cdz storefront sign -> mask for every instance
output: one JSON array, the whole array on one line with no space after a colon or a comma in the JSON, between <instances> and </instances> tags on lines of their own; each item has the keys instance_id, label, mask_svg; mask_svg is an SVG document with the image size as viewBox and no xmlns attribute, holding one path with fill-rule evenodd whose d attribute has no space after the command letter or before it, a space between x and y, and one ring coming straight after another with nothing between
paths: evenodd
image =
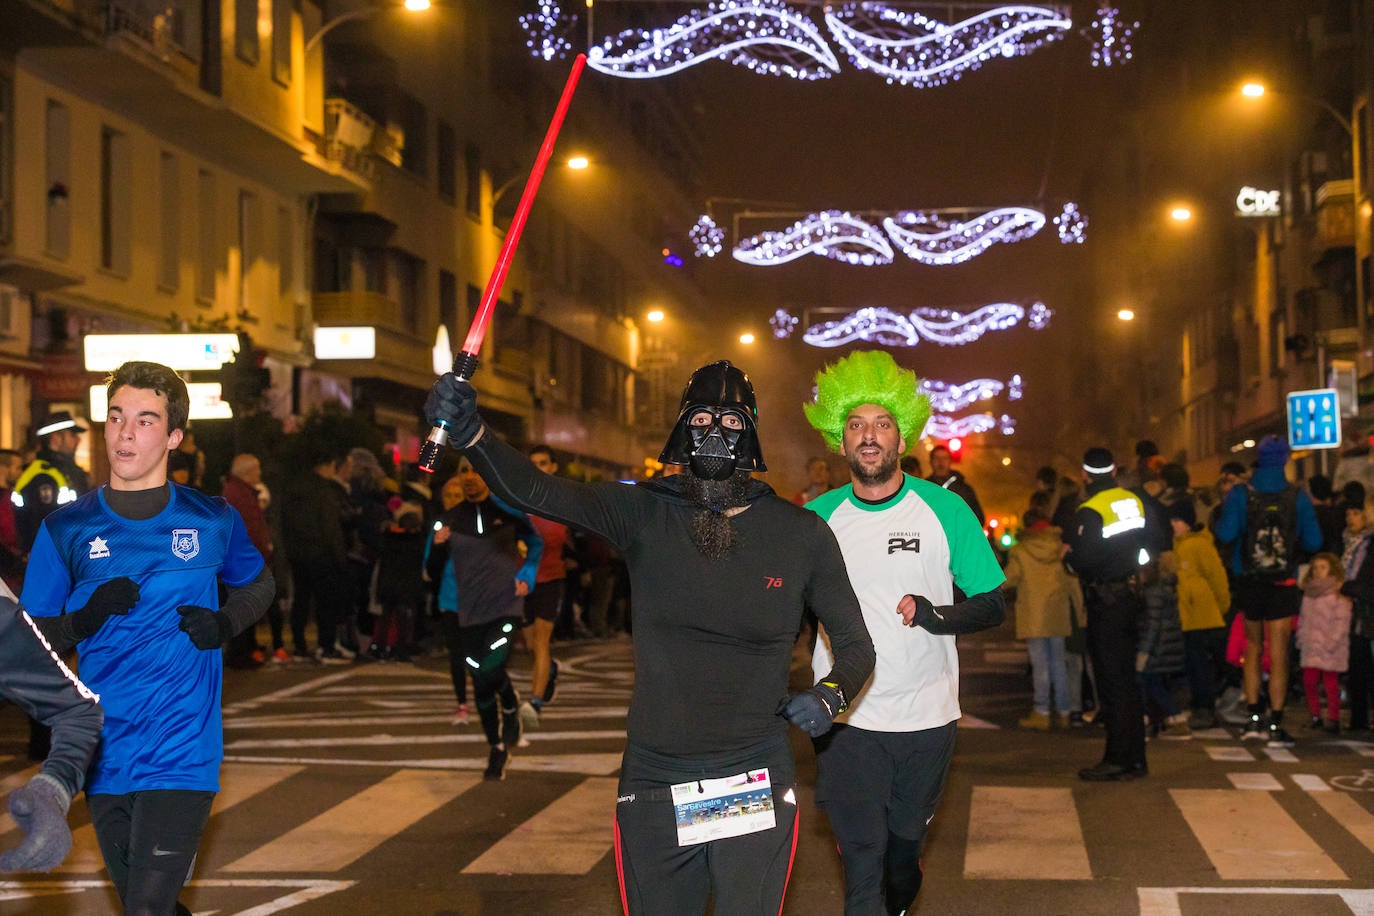
<instances>
[{"instance_id":1,"label":"cdz storefront sign","mask_svg":"<svg viewBox=\"0 0 1374 916\"><path fill-rule=\"evenodd\" d=\"M1281 214L1280 195L1280 190L1264 190L1244 185L1235 198L1236 215L1243 217L1277 217Z\"/></svg>"}]
</instances>

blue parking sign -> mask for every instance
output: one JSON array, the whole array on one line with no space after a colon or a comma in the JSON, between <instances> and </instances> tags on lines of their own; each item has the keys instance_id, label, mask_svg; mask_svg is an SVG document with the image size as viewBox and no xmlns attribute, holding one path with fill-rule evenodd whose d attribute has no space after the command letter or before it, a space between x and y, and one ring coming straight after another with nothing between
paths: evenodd
<instances>
[{"instance_id":1,"label":"blue parking sign","mask_svg":"<svg viewBox=\"0 0 1374 916\"><path fill-rule=\"evenodd\" d=\"M1288 441L1292 449L1319 449L1338 448L1341 443L1341 429L1338 394L1334 387L1287 393Z\"/></svg>"}]
</instances>

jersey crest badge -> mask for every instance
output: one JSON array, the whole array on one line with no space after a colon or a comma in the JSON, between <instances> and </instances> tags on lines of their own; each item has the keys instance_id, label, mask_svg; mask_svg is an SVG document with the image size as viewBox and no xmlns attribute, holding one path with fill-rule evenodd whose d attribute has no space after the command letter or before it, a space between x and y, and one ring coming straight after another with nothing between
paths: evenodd
<instances>
[{"instance_id":1,"label":"jersey crest badge","mask_svg":"<svg viewBox=\"0 0 1374 916\"><path fill-rule=\"evenodd\" d=\"M198 555L199 551L198 529L174 529L172 533L172 552L178 558L184 561L188 561Z\"/></svg>"},{"instance_id":2,"label":"jersey crest badge","mask_svg":"<svg viewBox=\"0 0 1374 916\"><path fill-rule=\"evenodd\" d=\"M89 552L88 559L96 559L107 558L111 555L107 542L102 538L98 536L89 542L90 551Z\"/></svg>"}]
</instances>

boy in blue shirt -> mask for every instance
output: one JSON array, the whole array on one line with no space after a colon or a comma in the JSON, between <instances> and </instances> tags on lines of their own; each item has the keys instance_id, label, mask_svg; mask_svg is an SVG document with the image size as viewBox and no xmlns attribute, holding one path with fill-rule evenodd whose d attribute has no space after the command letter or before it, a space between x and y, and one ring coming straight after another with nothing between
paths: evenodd
<instances>
[{"instance_id":1,"label":"boy in blue shirt","mask_svg":"<svg viewBox=\"0 0 1374 916\"><path fill-rule=\"evenodd\" d=\"M127 913L189 912L175 900L193 866L197 849L216 792L223 747L221 714L222 644L257 621L273 597L275 584L240 517L225 501L167 481L167 457L182 440L190 408L185 384L169 367L149 362L127 362L108 379L108 415L104 431L111 481L52 513L43 522L32 548L22 601L33 617L48 617L82 606L97 588L115 578L128 577L138 585L138 599L127 614L113 617L79 644L83 681L101 696L105 714L103 738L86 785L88 807L107 869ZM219 581L229 588L225 605L217 611Z\"/></svg>"}]
</instances>

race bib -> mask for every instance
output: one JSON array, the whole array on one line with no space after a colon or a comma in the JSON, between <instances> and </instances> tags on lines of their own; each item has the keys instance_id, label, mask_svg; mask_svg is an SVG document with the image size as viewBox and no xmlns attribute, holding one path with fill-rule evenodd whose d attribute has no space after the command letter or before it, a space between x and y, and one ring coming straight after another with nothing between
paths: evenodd
<instances>
[{"instance_id":1,"label":"race bib","mask_svg":"<svg viewBox=\"0 0 1374 916\"><path fill-rule=\"evenodd\" d=\"M775 825L773 800L769 770L765 768L718 779L702 780L673 785L671 789L679 846L685 846L772 829Z\"/></svg>"}]
</instances>

